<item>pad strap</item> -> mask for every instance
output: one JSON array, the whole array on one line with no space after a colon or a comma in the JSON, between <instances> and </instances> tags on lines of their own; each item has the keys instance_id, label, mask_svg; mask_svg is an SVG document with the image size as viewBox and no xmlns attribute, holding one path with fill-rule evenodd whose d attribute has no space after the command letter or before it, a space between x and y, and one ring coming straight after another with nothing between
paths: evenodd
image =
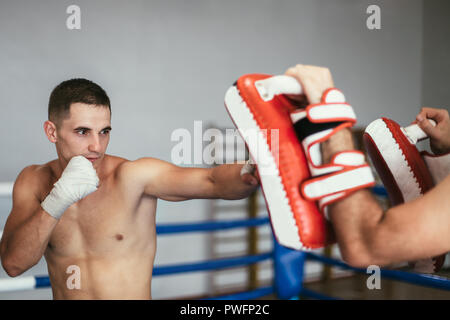
<instances>
[{"instance_id":1,"label":"pad strap","mask_svg":"<svg viewBox=\"0 0 450 320\"><path fill-rule=\"evenodd\" d=\"M311 175L311 179L304 181L300 187L303 196L307 199L313 201L318 201L319 208L326 216L326 206L347 196L357 190L369 187L376 183L371 169L365 160L365 156L362 152L354 150L336 153L328 164L323 164L320 147L320 143L325 141L342 129L352 127L356 122L356 116L351 106L345 101L345 97L341 91L335 88L331 88L324 92L321 103L310 105L305 109L295 111L290 114L296 131L304 149Z\"/></svg>"}]
</instances>

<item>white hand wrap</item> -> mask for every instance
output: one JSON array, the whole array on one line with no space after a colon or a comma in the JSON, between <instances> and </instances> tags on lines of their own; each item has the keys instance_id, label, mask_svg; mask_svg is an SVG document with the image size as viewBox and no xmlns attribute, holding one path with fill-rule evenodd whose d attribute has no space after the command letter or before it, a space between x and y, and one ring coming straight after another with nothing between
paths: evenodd
<instances>
[{"instance_id":1,"label":"white hand wrap","mask_svg":"<svg viewBox=\"0 0 450 320\"><path fill-rule=\"evenodd\" d=\"M248 173L252 174L255 170L256 166L255 163L256 162L251 159L250 159L246 161L240 172L240 174L241 176Z\"/></svg>"},{"instance_id":2,"label":"white hand wrap","mask_svg":"<svg viewBox=\"0 0 450 320\"><path fill-rule=\"evenodd\" d=\"M41 204L42 208L54 218L59 219L62 215L71 205L97 190L99 179L96 172L91 162L82 156L74 156L69 162L58 181L54 185L54 187L46 198Z\"/></svg>"}]
</instances>

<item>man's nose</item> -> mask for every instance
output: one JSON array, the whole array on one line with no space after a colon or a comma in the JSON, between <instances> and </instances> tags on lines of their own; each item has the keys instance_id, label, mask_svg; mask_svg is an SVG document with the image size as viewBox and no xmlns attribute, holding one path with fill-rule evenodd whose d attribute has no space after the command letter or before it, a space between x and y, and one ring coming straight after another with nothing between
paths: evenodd
<instances>
[{"instance_id":1,"label":"man's nose","mask_svg":"<svg viewBox=\"0 0 450 320\"><path fill-rule=\"evenodd\" d=\"M90 152L100 152L101 150L100 138L99 135L93 135L92 134L91 139L89 142L89 148L88 148Z\"/></svg>"}]
</instances>

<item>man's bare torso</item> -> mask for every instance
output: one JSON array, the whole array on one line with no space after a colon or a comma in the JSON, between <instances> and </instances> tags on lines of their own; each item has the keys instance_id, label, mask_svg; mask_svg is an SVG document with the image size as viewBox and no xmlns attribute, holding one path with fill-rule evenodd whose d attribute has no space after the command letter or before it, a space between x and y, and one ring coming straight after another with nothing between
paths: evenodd
<instances>
[{"instance_id":1,"label":"man's bare torso","mask_svg":"<svg viewBox=\"0 0 450 320\"><path fill-rule=\"evenodd\" d=\"M141 195L133 188L132 181L118 175L121 165L128 161L121 158L105 155L102 165L103 173L99 175L100 183L98 190L71 206L63 215L52 233L45 255L48 266L54 299L150 299L152 270L156 248L155 216L156 208L156 198ZM57 164L56 160L35 168L35 173L41 177L42 185L36 187L38 199L42 202L58 179L55 173ZM74 288L72 281L75 269L80 271L81 280L79 289Z\"/></svg>"}]
</instances>

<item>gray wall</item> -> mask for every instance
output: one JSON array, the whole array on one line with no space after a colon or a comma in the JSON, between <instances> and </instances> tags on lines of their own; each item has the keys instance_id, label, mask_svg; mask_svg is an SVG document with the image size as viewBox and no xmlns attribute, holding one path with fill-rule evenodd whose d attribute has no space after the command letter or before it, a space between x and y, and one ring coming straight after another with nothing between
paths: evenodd
<instances>
[{"instance_id":1,"label":"gray wall","mask_svg":"<svg viewBox=\"0 0 450 320\"><path fill-rule=\"evenodd\" d=\"M7 121L0 128L2 150L8 150L0 169L1 180L12 180L23 167L31 163L42 163L54 157L54 149L43 134L42 124L45 120L49 93L60 81L74 77L85 77L100 83L111 96L113 111L113 130L109 152L133 159L148 155L170 160L171 132L180 127L192 130L194 120L213 121L218 125L232 126L223 105L223 96L228 86L241 74L255 72L280 74L296 63L325 65L331 68L337 86L343 89L358 113L362 126L383 114L397 119L414 115L421 103L422 1L324 1L272 0L230 1L206 0L182 1L77 1L82 11L82 30L69 30L65 28L66 8L73 1L20 1L1 2L0 15L0 40L2 44L0 55L1 118ZM367 5L378 2L382 9L382 30L368 30L365 25Z\"/></svg>"},{"instance_id":2,"label":"gray wall","mask_svg":"<svg viewBox=\"0 0 450 320\"><path fill-rule=\"evenodd\" d=\"M269 0L115 1L75 1L82 9L82 30L68 30L65 25L66 9L74 1L17 1L0 2L0 114L0 148L3 152L0 170L0 181L13 181L22 168L33 163L43 163L55 157L54 147L44 136L42 125L45 120L49 93L61 81L75 77L84 77L96 81L106 89L112 101L113 127L109 153L132 159L150 156L170 161L170 152L175 143L170 141L171 133L178 128L185 128L192 132L195 119L223 127L233 127L223 106L224 92L243 73L283 73L288 67L298 63L315 64L330 67L337 87L342 88L357 111L360 127L383 115L407 123L413 119L425 98L432 94L434 76L429 76L429 60L435 60L434 52L426 51L423 55L422 36L425 29L425 44L429 37L439 39L448 23L443 18L441 30L429 31L422 26L422 0L371 1L349 0ZM157 264L206 259L207 245L203 236L192 235L185 238L169 239L162 237L158 240ZM204 199L179 203L160 202L158 212L158 222L199 220L208 218L208 208ZM155 280L153 288L154 298L203 293L207 285L203 274L194 274L182 278ZM367 30L366 25L366 9L371 3L381 6L382 30ZM440 46L444 55L448 54L448 45L433 40L431 44ZM45 264L41 263L31 274L46 274ZM433 20L434 10L426 8L426 21ZM427 85L422 87L422 72L427 78ZM438 82L443 83L446 78L442 75ZM49 298L49 291L40 291Z\"/></svg>"},{"instance_id":3,"label":"gray wall","mask_svg":"<svg viewBox=\"0 0 450 320\"><path fill-rule=\"evenodd\" d=\"M445 108L450 111L450 83L449 79L450 71L450 61L449 57L450 49L450 40L449 42L450 26L449 14L450 12L450 1L442 0L426 0L424 4L423 52L423 61L422 106Z\"/></svg>"}]
</instances>

